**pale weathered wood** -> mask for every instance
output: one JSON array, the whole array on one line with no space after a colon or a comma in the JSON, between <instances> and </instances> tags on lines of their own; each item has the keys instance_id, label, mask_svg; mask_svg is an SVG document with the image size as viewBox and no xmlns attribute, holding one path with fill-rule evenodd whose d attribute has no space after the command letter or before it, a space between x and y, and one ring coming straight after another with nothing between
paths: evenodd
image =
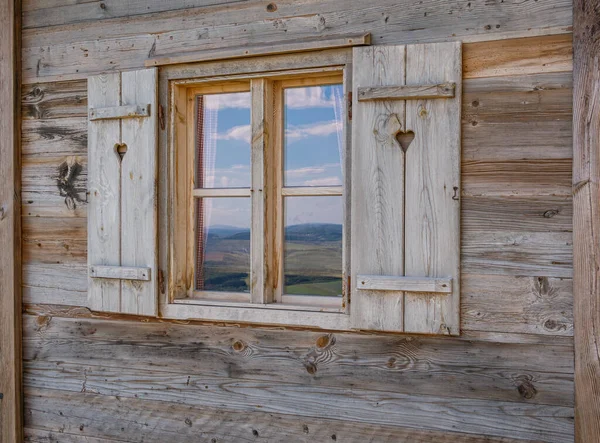
<instances>
[{"instance_id":1,"label":"pale weathered wood","mask_svg":"<svg viewBox=\"0 0 600 443\"><path fill-rule=\"evenodd\" d=\"M91 277L96 278L121 279L126 280L132 280L149 281L151 274L151 268L147 267L136 267L114 266L90 266L89 272Z\"/></svg>"},{"instance_id":2,"label":"pale weathered wood","mask_svg":"<svg viewBox=\"0 0 600 443\"><path fill-rule=\"evenodd\" d=\"M456 1L436 0L426 8L421 4L406 0L381 0L367 9L362 0L346 0L342 7L339 0L311 0L300 3L277 3L277 11L269 12L263 3L244 3L243 7L194 8L181 13L177 11L146 15L130 18L126 16L110 20L90 21L84 25L58 26L26 30L24 34L23 70L26 81L75 79L110 70L140 69L146 59L179 52L195 52L255 46L269 42L292 43L309 40L334 38L366 29L372 32L372 39L379 44L422 43L453 39L466 41L498 39L570 32L572 14L570 2L563 0L547 0L542 9L537 2L504 2L492 7L484 3L473 2L468 8ZM511 52L520 53L528 44L524 44ZM77 65L78 73L72 67Z\"/></svg>"},{"instance_id":3,"label":"pale weathered wood","mask_svg":"<svg viewBox=\"0 0 600 443\"><path fill-rule=\"evenodd\" d=\"M331 420L314 417L305 419L284 414L274 414L257 411L251 413L212 407L195 407L134 398L119 398L86 392L80 393L50 389L27 388L25 409L26 413L25 442L44 443L58 441L68 443L98 443L127 440L160 443L171 440L175 434L178 439L216 441L226 443L236 443L249 440L266 443L276 441L284 434L287 440L299 443L309 443L327 441L338 441L355 443L457 443L534 443L530 441L450 432L430 431L392 426L373 425L341 420ZM57 419L56 410L63 412Z\"/></svg>"},{"instance_id":4,"label":"pale weathered wood","mask_svg":"<svg viewBox=\"0 0 600 443\"><path fill-rule=\"evenodd\" d=\"M286 187L281 190L281 196L339 196L343 195L344 190L343 186L331 186L305 187L300 186L296 187Z\"/></svg>"},{"instance_id":5,"label":"pale weathered wood","mask_svg":"<svg viewBox=\"0 0 600 443\"><path fill-rule=\"evenodd\" d=\"M188 63L261 56L267 55L286 54L328 49L368 45L371 43L371 34L362 34L350 35L337 38L332 38L280 43L276 42L254 46L246 46L237 48L208 50L197 52L193 52L162 56L145 60L145 66L149 67Z\"/></svg>"},{"instance_id":6,"label":"pale weathered wood","mask_svg":"<svg viewBox=\"0 0 600 443\"><path fill-rule=\"evenodd\" d=\"M575 389L576 400L575 423L575 442L580 443L598 441L600 437L600 291L598 284L600 277L599 265L600 259L599 233L600 229L600 121L598 117L600 110L600 30L598 26L600 19L600 9L597 1L574 0L573 5L574 24L573 39L574 54L573 89L573 236L574 256L573 271L574 283Z\"/></svg>"},{"instance_id":7,"label":"pale weathered wood","mask_svg":"<svg viewBox=\"0 0 600 443\"><path fill-rule=\"evenodd\" d=\"M199 198L208 197L250 197L252 193L250 188L198 188L197 189L193 189L191 193L193 197Z\"/></svg>"},{"instance_id":8,"label":"pale weathered wood","mask_svg":"<svg viewBox=\"0 0 600 443\"><path fill-rule=\"evenodd\" d=\"M462 51L460 42L407 46L406 61L406 82L410 84L453 82L456 86L456 97L452 99L419 101L406 101L406 129L415 132L415 137L405 153L405 263L404 274L411 277L453 277L452 294L447 296L423 294L406 294L404 306L405 331L420 333L442 333L456 335L460 332L460 230L461 143Z\"/></svg>"},{"instance_id":9,"label":"pale weathered wood","mask_svg":"<svg viewBox=\"0 0 600 443\"><path fill-rule=\"evenodd\" d=\"M121 103L126 107L141 103L149 103L148 110L153 110L148 117L137 119L125 119L121 121L121 142L127 146L127 151L121 161L121 228L121 240L120 265L128 267L146 267L152 269L149 281L144 283L127 280L121 281L121 312L143 315L158 315L157 217L157 154L158 108L157 95L158 73L157 69L146 69L137 71L123 72L121 76Z\"/></svg>"},{"instance_id":10,"label":"pale weathered wood","mask_svg":"<svg viewBox=\"0 0 600 443\"><path fill-rule=\"evenodd\" d=\"M87 80L77 80L79 81L65 82L33 84L23 89L21 95L22 105L22 119L38 119L74 117L87 115Z\"/></svg>"},{"instance_id":11,"label":"pale weathered wood","mask_svg":"<svg viewBox=\"0 0 600 443\"><path fill-rule=\"evenodd\" d=\"M454 98L456 85L453 83L440 83L442 84L424 85L409 85L378 87L364 87L358 89L358 101L379 100L390 100L394 99L409 100L420 100L440 98Z\"/></svg>"},{"instance_id":12,"label":"pale weathered wood","mask_svg":"<svg viewBox=\"0 0 600 443\"><path fill-rule=\"evenodd\" d=\"M399 130L404 130L404 118L405 106L403 101L377 101L357 102L358 88L366 87L400 85L405 83L405 46L384 46L353 49L353 116L352 141L351 236L352 240L351 263L352 288L357 288L357 275L404 275L404 176L403 172L405 164L404 154L395 137ZM394 294L383 294L377 291L355 290L352 294L351 315L353 327L360 329L404 331L403 317L404 294L400 293Z\"/></svg>"},{"instance_id":13,"label":"pale weathered wood","mask_svg":"<svg viewBox=\"0 0 600 443\"><path fill-rule=\"evenodd\" d=\"M146 104L142 105L138 104L133 104L129 105L126 105L110 107L96 108L90 108L88 112L89 120L93 121L96 120L117 119L134 118L141 118L150 116L150 112L151 104Z\"/></svg>"},{"instance_id":14,"label":"pale weathered wood","mask_svg":"<svg viewBox=\"0 0 600 443\"><path fill-rule=\"evenodd\" d=\"M100 265L116 266L121 264L121 185L120 181L121 167L119 156L115 151L115 144L120 143L121 137L121 124L119 120L104 120L88 123L88 161L95 166L88 171L88 243L91 247L86 256L89 266ZM88 281L88 305L92 310L119 312L121 307L121 281L102 279L94 279L90 277ZM88 78L88 106L93 107L121 106L120 85L121 81L119 72L105 75Z\"/></svg>"},{"instance_id":15,"label":"pale weathered wood","mask_svg":"<svg viewBox=\"0 0 600 443\"><path fill-rule=\"evenodd\" d=\"M21 190L20 167L20 78L19 80L21 29L20 24L21 4L19 0L1 0L0 5L0 247L0 442L14 442L21 441L23 437L22 405L21 322L21 239L20 194Z\"/></svg>"},{"instance_id":16,"label":"pale weathered wood","mask_svg":"<svg viewBox=\"0 0 600 443\"><path fill-rule=\"evenodd\" d=\"M420 292L435 293L452 293L452 278L437 278L415 277L398 277L388 276L366 275L357 275L357 281L358 289L367 290L392 291Z\"/></svg>"}]
</instances>

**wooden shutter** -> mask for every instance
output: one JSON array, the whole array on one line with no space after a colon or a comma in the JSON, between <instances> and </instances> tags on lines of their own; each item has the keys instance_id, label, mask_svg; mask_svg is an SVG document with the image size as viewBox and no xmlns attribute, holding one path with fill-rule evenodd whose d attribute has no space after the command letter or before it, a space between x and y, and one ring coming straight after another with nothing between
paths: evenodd
<instances>
[{"instance_id":1,"label":"wooden shutter","mask_svg":"<svg viewBox=\"0 0 600 443\"><path fill-rule=\"evenodd\" d=\"M156 187L157 163L157 68L141 70L95 76L88 79L88 192L88 261L89 269L88 304L91 310L156 316L157 312L157 204Z\"/></svg>"},{"instance_id":2,"label":"wooden shutter","mask_svg":"<svg viewBox=\"0 0 600 443\"><path fill-rule=\"evenodd\" d=\"M405 46L379 46L355 48L353 54L353 109L351 219L352 241L352 273L351 319L353 327L360 329L437 334L459 334L460 254L460 130L462 60L460 42Z\"/></svg>"}]
</instances>

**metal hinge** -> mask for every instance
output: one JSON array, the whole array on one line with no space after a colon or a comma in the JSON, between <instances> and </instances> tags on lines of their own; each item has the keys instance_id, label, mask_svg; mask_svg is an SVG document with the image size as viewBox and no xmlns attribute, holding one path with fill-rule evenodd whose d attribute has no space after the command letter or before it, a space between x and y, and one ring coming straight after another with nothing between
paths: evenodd
<instances>
[{"instance_id":1,"label":"metal hinge","mask_svg":"<svg viewBox=\"0 0 600 443\"><path fill-rule=\"evenodd\" d=\"M348 120L351 121L352 121L352 91L349 91L348 94L347 108L348 116Z\"/></svg>"}]
</instances>

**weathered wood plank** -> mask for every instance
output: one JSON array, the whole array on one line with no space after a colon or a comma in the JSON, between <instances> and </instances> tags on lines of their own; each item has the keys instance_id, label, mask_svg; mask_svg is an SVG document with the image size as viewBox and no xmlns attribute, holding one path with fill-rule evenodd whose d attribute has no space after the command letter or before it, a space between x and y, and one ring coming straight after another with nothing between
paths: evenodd
<instances>
[{"instance_id":1,"label":"weathered wood plank","mask_svg":"<svg viewBox=\"0 0 600 443\"><path fill-rule=\"evenodd\" d=\"M463 271L469 273L499 274L529 276L564 277L568 278L572 277L572 261L573 257L572 242L572 234L568 232L546 232L475 231L462 238L461 262Z\"/></svg>"},{"instance_id":2,"label":"weathered wood plank","mask_svg":"<svg viewBox=\"0 0 600 443\"><path fill-rule=\"evenodd\" d=\"M258 411L249 413L213 407L198 407L131 398L120 398L89 393L77 393L66 391L27 388L26 393L26 442L52 443L58 441L69 443L98 443L106 438L151 443L161 443L175 439L194 441L198 440L237 443L244 441L273 442L285 435L288 442L303 443L333 441L369 443L457 443L527 443L526 441L451 432L428 431L392 426L378 426L341 420L331 420L313 417L309 419L288 415L267 413Z\"/></svg>"},{"instance_id":3,"label":"weathered wood plank","mask_svg":"<svg viewBox=\"0 0 600 443\"><path fill-rule=\"evenodd\" d=\"M87 156L87 118L74 117L72 118L48 119L41 120L39 119L27 119L22 121L22 130L23 162L27 163L29 156L53 156L68 155Z\"/></svg>"},{"instance_id":4,"label":"weathered wood plank","mask_svg":"<svg viewBox=\"0 0 600 443\"><path fill-rule=\"evenodd\" d=\"M404 277L386 276L374 275L357 275L357 283L359 288L365 290L394 291L425 292L448 293L452 293L452 278L448 278Z\"/></svg>"},{"instance_id":5,"label":"weathered wood plank","mask_svg":"<svg viewBox=\"0 0 600 443\"><path fill-rule=\"evenodd\" d=\"M403 221L405 217L404 174L397 172L405 169L405 156L396 139L396 134L401 130L405 130L405 101L377 101L357 102L359 87L388 86L405 84L406 66L406 46L388 46L357 48L353 49L353 117L352 138L351 237L352 241L351 256L351 288L358 288L357 275L404 275L404 225ZM402 292L392 294L366 290L354 290L352 294L351 319L352 326L358 329L386 331L404 331L404 296Z\"/></svg>"},{"instance_id":6,"label":"weathered wood plank","mask_svg":"<svg viewBox=\"0 0 600 443\"><path fill-rule=\"evenodd\" d=\"M473 231L497 231L506 230L514 232L524 231L529 232L571 232L573 227L572 220L572 198L568 196L527 196L473 197L469 196L462 198L461 228L464 236L468 236Z\"/></svg>"},{"instance_id":7,"label":"weathered wood plank","mask_svg":"<svg viewBox=\"0 0 600 443\"><path fill-rule=\"evenodd\" d=\"M89 275L94 278L102 278L115 279L128 280L149 281L151 274L151 268L145 267L136 267L114 266L89 266Z\"/></svg>"},{"instance_id":8,"label":"weathered wood plank","mask_svg":"<svg viewBox=\"0 0 600 443\"><path fill-rule=\"evenodd\" d=\"M463 184L462 195L467 196L498 197L521 196L537 197L550 196L571 196L572 159L537 159L535 160L479 161L462 161L462 180Z\"/></svg>"},{"instance_id":9,"label":"weathered wood plank","mask_svg":"<svg viewBox=\"0 0 600 443\"><path fill-rule=\"evenodd\" d=\"M572 345L559 344L515 343L504 344L472 340L356 334L349 333L327 334L318 332L247 328L237 329L223 327L133 322L124 320L68 319L46 316L37 317L25 316L26 326L24 358L28 365L56 365L63 362L100 366L109 360L112 366L150 371L157 370L183 375L197 374L207 377L232 377L245 380L257 380L349 389L357 386L374 391L427 395L564 405L572 405ZM554 360L550 369L545 363L549 358Z\"/></svg>"},{"instance_id":10,"label":"weathered wood plank","mask_svg":"<svg viewBox=\"0 0 600 443\"><path fill-rule=\"evenodd\" d=\"M57 389L76 392L92 392L104 395L172 402L195 407L212 407L216 404L227 404L229 408L239 411L295 415L304 419L319 418L351 421L364 424L392 426L413 427L425 430L452 431L460 428L463 432L508 437L519 436L526 439L536 439L548 442L570 442L573 438L573 411L571 407L441 397L370 391L359 388L352 389L352 395L349 399L345 390L312 385L238 380L234 378L219 379L203 376L137 370L106 366L81 366L64 363L34 369L26 365L24 378L27 388Z\"/></svg>"},{"instance_id":11,"label":"weathered wood plank","mask_svg":"<svg viewBox=\"0 0 600 443\"><path fill-rule=\"evenodd\" d=\"M138 118L150 117L150 104L131 104L127 105L109 107L89 108L88 113L88 120L92 121L99 120L115 119Z\"/></svg>"},{"instance_id":12,"label":"weathered wood plank","mask_svg":"<svg viewBox=\"0 0 600 443\"><path fill-rule=\"evenodd\" d=\"M515 39L473 43L465 46L464 63L465 78L482 77L489 77L509 75L518 75L547 72L568 72L572 70L572 36L568 34L549 36L529 38L526 43L521 39Z\"/></svg>"},{"instance_id":13,"label":"weathered wood plank","mask_svg":"<svg viewBox=\"0 0 600 443\"><path fill-rule=\"evenodd\" d=\"M470 330L526 333L530 334L573 335L573 299L571 279L541 277L519 277L499 275L485 275L469 274L462 282L461 320L463 329Z\"/></svg>"},{"instance_id":14,"label":"weathered wood plank","mask_svg":"<svg viewBox=\"0 0 600 443\"><path fill-rule=\"evenodd\" d=\"M21 13L21 2L17 0L0 0L0 442L16 442L22 440L22 409L21 332L21 266L22 262L21 241L20 192L21 194L20 161L21 154L20 145L20 83Z\"/></svg>"},{"instance_id":15,"label":"weathered wood plank","mask_svg":"<svg viewBox=\"0 0 600 443\"><path fill-rule=\"evenodd\" d=\"M404 307L405 332L459 335L460 329L460 222L461 145L462 53L461 42L406 46L406 80L407 84L453 82L456 89L456 97L452 99L420 101L406 101L406 122L404 130L414 131L415 138L405 151L405 186L404 251L405 257L404 276L452 277L452 291L449 295L431 294L405 294Z\"/></svg>"},{"instance_id":16,"label":"weathered wood plank","mask_svg":"<svg viewBox=\"0 0 600 443\"><path fill-rule=\"evenodd\" d=\"M420 85L409 85L378 87L363 87L358 89L358 101L379 100L390 100L394 99L407 100L419 100L443 98L453 98L455 95L456 83L440 83L442 84Z\"/></svg>"},{"instance_id":17,"label":"weathered wood plank","mask_svg":"<svg viewBox=\"0 0 600 443\"><path fill-rule=\"evenodd\" d=\"M599 68L600 40L600 31L598 27L600 12L597 1L574 0L573 4L574 24L573 121L573 151L574 259L574 294L575 348L576 408L575 427L576 443L600 440L600 290L598 286L600 279L600 241L599 237L600 225L599 205L600 197L600 121L598 117L600 110L600 72Z\"/></svg>"},{"instance_id":18,"label":"weathered wood plank","mask_svg":"<svg viewBox=\"0 0 600 443\"><path fill-rule=\"evenodd\" d=\"M378 44L421 43L448 40L485 40L569 32L571 24L571 6L568 0L548 0L542 7L534 2L500 3L492 8L485 4L472 2L464 14L453 13L466 7L458 1L437 0L434 4L423 5L405 0L399 4L397 0L379 0L376 5L365 9L362 0L346 0L342 9L338 0L310 0L299 4L292 2L279 2L275 11L268 11L261 2L247 2L235 8L193 8L184 12L174 11L136 17L93 21L89 23L25 30L23 37L23 75L25 83L40 81L73 80L111 70L140 69L148 57L157 57L177 52L194 52L252 46L269 41L293 43L317 39L326 39L368 29L373 31L372 39ZM522 50L527 44L522 42L516 50L514 45L505 49L514 54L522 54L528 61L546 59L545 54ZM490 56L483 50L475 55L486 59ZM540 61L535 64L541 67L549 62ZM490 22L482 26L481 17ZM569 70L568 66L553 68ZM562 41L562 47L571 46Z\"/></svg>"},{"instance_id":19,"label":"weathered wood plank","mask_svg":"<svg viewBox=\"0 0 600 443\"><path fill-rule=\"evenodd\" d=\"M84 116L87 115L87 80L79 80L66 82L33 84L23 88L21 96L22 119L37 119L60 118Z\"/></svg>"}]
</instances>

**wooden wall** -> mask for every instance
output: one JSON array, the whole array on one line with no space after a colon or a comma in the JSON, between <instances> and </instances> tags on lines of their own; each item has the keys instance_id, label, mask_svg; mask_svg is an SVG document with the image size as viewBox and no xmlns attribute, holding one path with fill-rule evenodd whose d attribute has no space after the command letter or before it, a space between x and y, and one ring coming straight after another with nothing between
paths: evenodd
<instances>
[{"instance_id":1,"label":"wooden wall","mask_svg":"<svg viewBox=\"0 0 600 443\"><path fill-rule=\"evenodd\" d=\"M250 441L497 442L532 441L573 442L572 201L571 197L572 103L571 0L505 2L498 0L444 1L374 0L367 7L363 0L242 1L238 0L109 0L80 3L69 0L23 0L22 188L25 422L27 442L171 441L242 442ZM86 289L86 77L100 71L143 67L145 58L177 52L287 41L370 31L376 45L462 39L464 43L462 242L462 337L456 338L347 333L162 321L95 314L85 308Z\"/></svg>"}]
</instances>

